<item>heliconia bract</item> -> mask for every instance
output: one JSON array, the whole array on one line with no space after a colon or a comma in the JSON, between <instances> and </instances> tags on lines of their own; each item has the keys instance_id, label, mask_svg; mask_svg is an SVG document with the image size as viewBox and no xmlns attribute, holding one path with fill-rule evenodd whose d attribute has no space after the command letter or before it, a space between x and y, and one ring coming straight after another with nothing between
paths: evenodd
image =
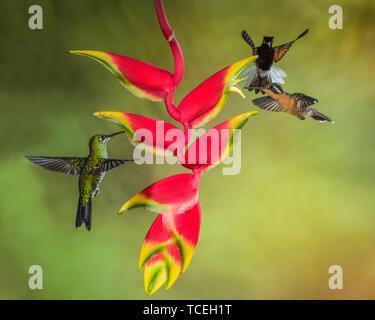
<instances>
[{"instance_id":1,"label":"heliconia bract","mask_svg":"<svg viewBox=\"0 0 375 320\"><path fill-rule=\"evenodd\" d=\"M123 86L136 96L142 98L153 101L163 101L166 99L168 92L176 88L172 75L167 71L151 64L132 58L115 54L108 53L100 51L80 50L75 50L70 53L87 56L99 62L114 74Z\"/></svg>"},{"instance_id":2,"label":"heliconia bract","mask_svg":"<svg viewBox=\"0 0 375 320\"><path fill-rule=\"evenodd\" d=\"M200 179L200 175L188 173L184 173L171 176L154 183L140 192L124 204L119 211L119 213L135 208L140 207L159 213L166 213L177 214L182 213L194 206L196 204L198 197L198 191Z\"/></svg>"},{"instance_id":3,"label":"heliconia bract","mask_svg":"<svg viewBox=\"0 0 375 320\"><path fill-rule=\"evenodd\" d=\"M216 116L225 104L228 96L231 91L239 93L244 99L245 97L238 86L238 82L244 79L238 79L239 74L251 63L258 57L256 56L251 56L229 66L213 75L190 92L181 102L178 106L178 110L180 114L180 121L191 128L201 127Z\"/></svg>"},{"instance_id":4,"label":"heliconia bract","mask_svg":"<svg viewBox=\"0 0 375 320\"><path fill-rule=\"evenodd\" d=\"M161 120L158 120L134 114L118 112L109 112L105 111L94 113L95 116L106 119L115 123L121 128L124 129L131 143L136 146L141 143L144 145L145 149L155 154L168 155L174 155L174 151L168 152L168 148L173 144L175 144L171 134L179 134L183 137L183 132L175 126ZM184 147L183 140L179 149Z\"/></svg>"},{"instance_id":5,"label":"heliconia bract","mask_svg":"<svg viewBox=\"0 0 375 320\"><path fill-rule=\"evenodd\" d=\"M235 141L237 131L245 125L249 118L254 116L259 112L255 111L251 111L237 116L231 119L226 121L211 129L192 143L185 154L185 161L182 165L200 174L208 169L217 165L225 159L228 155L232 153L234 141Z\"/></svg>"},{"instance_id":6,"label":"heliconia bract","mask_svg":"<svg viewBox=\"0 0 375 320\"><path fill-rule=\"evenodd\" d=\"M150 295L159 289L163 284L166 284L166 291L170 288L181 273L186 270L192 258L198 241L201 219L201 210L199 200L191 209L183 213L177 214L159 214L150 228L141 248L138 265L139 270L144 266L144 285L146 293Z\"/></svg>"}]
</instances>

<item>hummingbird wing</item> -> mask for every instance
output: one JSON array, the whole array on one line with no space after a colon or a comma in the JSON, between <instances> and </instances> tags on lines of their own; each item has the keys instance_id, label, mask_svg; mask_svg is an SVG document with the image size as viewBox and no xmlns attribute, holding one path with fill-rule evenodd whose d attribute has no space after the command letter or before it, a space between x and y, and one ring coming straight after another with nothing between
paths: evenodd
<instances>
[{"instance_id":1,"label":"hummingbird wing","mask_svg":"<svg viewBox=\"0 0 375 320\"><path fill-rule=\"evenodd\" d=\"M242 38L244 39L246 43L247 43L251 46L253 53L253 55L256 55L257 53L257 48L253 42L251 38L245 30L244 29L241 33Z\"/></svg>"},{"instance_id":2,"label":"hummingbird wing","mask_svg":"<svg viewBox=\"0 0 375 320\"><path fill-rule=\"evenodd\" d=\"M266 97L262 97L252 100L252 101L255 105L262 109L275 112L279 112L284 111L282 107L273 99L269 96L264 96Z\"/></svg>"},{"instance_id":3,"label":"hummingbird wing","mask_svg":"<svg viewBox=\"0 0 375 320\"><path fill-rule=\"evenodd\" d=\"M102 164L101 166L97 168L92 170L90 173L93 174L103 173L110 170L115 168L127 162L133 161L134 160L129 160L111 159L106 159Z\"/></svg>"},{"instance_id":4,"label":"hummingbird wing","mask_svg":"<svg viewBox=\"0 0 375 320\"><path fill-rule=\"evenodd\" d=\"M68 174L77 175L80 173L82 166L86 158L72 157L50 157L28 156L24 156L29 160L35 164L45 169L53 171L60 172Z\"/></svg>"},{"instance_id":5,"label":"hummingbird wing","mask_svg":"<svg viewBox=\"0 0 375 320\"><path fill-rule=\"evenodd\" d=\"M299 39L305 35L306 35L309 30L310 29L306 29L303 33L299 35L296 39L292 41L281 45L274 48L275 49L275 53L274 62L277 62L281 60L283 56L287 53L291 46Z\"/></svg>"},{"instance_id":6,"label":"hummingbird wing","mask_svg":"<svg viewBox=\"0 0 375 320\"><path fill-rule=\"evenodd\" d=\"M300 111L305 108L314 104L318 103L318 100L312 97L306 95L302 93L294 93L290 95L297 103L297 111Z\"/></svg>"}]
</instances>

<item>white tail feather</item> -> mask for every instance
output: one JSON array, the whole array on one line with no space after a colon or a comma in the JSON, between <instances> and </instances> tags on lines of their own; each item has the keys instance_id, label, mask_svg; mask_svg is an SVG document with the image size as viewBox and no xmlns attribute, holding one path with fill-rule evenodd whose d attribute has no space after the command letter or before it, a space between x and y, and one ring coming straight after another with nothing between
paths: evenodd
<instances>
[{"instance_id":1,"label":"white tail feather","mask_svg":"<svg viewBox=\"0 0 375 320\"><path fill-rule=\"evenodd\" d=\"M287 77L287 74L281 69L275 66L273 66L270 68L274 70L282 77Z\"/></svg>"},{"instance_id":2,"label":"white tail feather","mask_svg":"<svg viewBox=\"0 0 375 320\"><path fill-rule=\"evenodd\" d=\"M256 66L252 66L252 67L246 69L241 73L240 77L242 77L246 78L245 83L244 81L245 86L249 86L252 82L257 76L258 75L257 72Z\"/></svg>"},{"instance_id":3,"label":"white tail feather","mask_svg":"<svg viewBox=\"0 0 375 320\"><path fill-rule=\"evenodd\" d=\"M283 70L277 67L273 66L272 66L270 70L271 71L266 71L263 75L263 77L266 76L270 77L271 82L276 83L283 84L285 83L283 77L284 79L287 75ZM245 83L244 81L245 86L249 86L252 83L255 78L259 76L258 73L256 66L251 66L243 71L240 76L246 78Z\"/></svg>"},{"instance_id":4,"label":"white tail feather","mask_svg":"<svg viewBox=\"0 0 375 320\"><path fill-rule=\"evenodd\" d=\"M272 66L270 70L271 80L271 82L275 83L284 84L285 82L283 78L287 76L285 72L282 69Z\"/></svg>"}]
</instances>

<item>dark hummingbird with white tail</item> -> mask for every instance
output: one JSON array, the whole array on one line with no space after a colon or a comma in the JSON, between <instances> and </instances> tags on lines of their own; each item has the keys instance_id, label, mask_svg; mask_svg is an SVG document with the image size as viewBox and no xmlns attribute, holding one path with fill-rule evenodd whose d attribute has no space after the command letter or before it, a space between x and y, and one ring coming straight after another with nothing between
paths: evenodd
<instances>
[{"instance_id":1,"label":"dark hummingbird with white tail","mask_svg":"<svg viewBox=\"0 0 375 320\"><path fill-rule=\"evenodd\" d=\"M253 55L259 55L255 62L255 65L244 70L242 74L246 79L246 84L250 87L265 87L273 83L285 84L283 78L288 75L281 69L273 66L273 63L280 61L294 43L308 33L308 29L307 29L294 40L278 46L273 46L274 37L264 36L262 44L260 46L256 47L251 38L245 30L241 33L243 39L251 46ZM259 93L259 89L255 89L255 93ZM250 92L253 89L249 89Z\"/></svg>"},{"instance_id":2,"label":"dark hummingbird with white tail","mask_svg":"<svg viewBox=\"0 0 375 320\"><path fill-rule=\"evenodd\" d=\"M318 100L312 97L306 95L302 93L293 93L291 94L283 91L282 87L277 83L273 83L267 87L246 87L246 89L257 89L263 91L269 95L252 100L253 103L260 108L265 110L277 112L286 112L300 119L300 120L304 120L309 117L313 119L322 123L327 121L328 122L334 123L331 119L318 111L311 105L318 103Z\"/></svg>"},{"instance_id":3,"label":"dark hummingbird with white tail","mask_svg":"<svg viewBox=\"0 0 375 320\"><path fill-rule=\"evenodd\" d=\"M107 146L108 141L113 137L124 132L123 131L108 135L94 135L89 142L89 148L90 152L87 157L64 157L24 156L29 160L35 164L45 169L58 172L75 175L79 175L79 198L76 219L76 228L79 228L84 223L87 230L90 231L92 223L92 198L99 195L100 191L99 186L106 172L123 164L131 160L108 159Z\"/></svg>"}]
</instances>

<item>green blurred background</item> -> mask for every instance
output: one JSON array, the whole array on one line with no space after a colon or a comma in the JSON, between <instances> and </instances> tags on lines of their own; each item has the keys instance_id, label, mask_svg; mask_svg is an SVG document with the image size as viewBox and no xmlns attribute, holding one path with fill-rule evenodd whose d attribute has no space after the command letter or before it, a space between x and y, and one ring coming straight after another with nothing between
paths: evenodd
<instances>
[{"instance_id":1,"label":"green blurred background","mask_svg":"<svg viewBox=\"0 0 375 320\"><path fill-rule=\"evenodd\" d=\"M176 104L194 87L216 71L249 55L250 49L240 37L241 30L246 29L258 45L264 35L275 35L277 44L292 40L308 26L311 32L297 43L277 66L287 71L285 90L303 92L319 99L318 109L332 118L336 125L299 120L287 115L262 112L245 127L242 133L242 170L238 176L223 176L220 166L204 174L200 189L202 224L199 242L193 259L186 273L179 278L169 292L161 289L151 298L160 299L325 299L375 298L375 224L374 203L375 179L374 120L375 114L373 78L375 47L375 5L373 0L321 1L166 0L166 12L183 49L187 68L183 82L176 92ZM100 199L94 201L93 231L75 230L74 225L78 193L76 177L44 171L27 161L22 155L85 156L88 152L88 140L93 134L114 132L119 129L111 123L91 116L94 111L125 111L173 122L162 104L138 99L122 88L112 74L90 59L69 55L69 49L92 49L127 55L173 70L173 62L169 48L160 31L151 0L19 1L5 0L0 4L1 38L0 106L1 110L0 189L0 299L144 299L143 274L137 271L138 254L143 240L156 215L140 208L120 217L115 213L123 203L140 190L161 178L188 171L177 165L125 165L108 174L102 184ZM223 111L208 125L213 126L233 116L257 108L249 102L232 93ZM131 157L133 148L125 137L118 137L109 143L110 157ZM28 289L28 267L34 264L41 265L44 271L44 290ZM28 29L28 7L38 3L44 10L44 30ZM328 267L337 264L344 269L344 289L333 291L328 288ZM328 8L333 4L340 4L344 12L344 30L330 30Z\"/></svg>"}]
</instances>

